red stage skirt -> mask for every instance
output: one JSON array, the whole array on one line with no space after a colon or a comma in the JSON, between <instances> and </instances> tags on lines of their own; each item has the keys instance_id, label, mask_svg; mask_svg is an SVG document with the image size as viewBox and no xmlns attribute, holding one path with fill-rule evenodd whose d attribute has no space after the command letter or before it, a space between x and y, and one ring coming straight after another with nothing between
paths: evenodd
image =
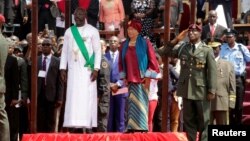
<instances>
[{"instance_id":1,"label":"red stage skirt","mask_svg":"<svg viewBox=\"0 0 250 141\"><path fill-rule=\"evenodd\" d=\"M61 133L46 133L28 134L24 134L22 140L23 141L187 141L187 139L185 133L170 132L164 133L153 132L150 132L146 133L101 133L85 134L81 134Z\"/></svg>"}]
</instances>

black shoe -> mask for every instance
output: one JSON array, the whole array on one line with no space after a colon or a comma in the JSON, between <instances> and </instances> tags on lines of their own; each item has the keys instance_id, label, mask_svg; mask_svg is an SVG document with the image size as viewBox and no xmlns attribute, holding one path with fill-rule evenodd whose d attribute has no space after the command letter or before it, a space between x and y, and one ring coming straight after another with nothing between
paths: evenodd
<instances>
[{"instance_id":1,"label":"black shoe","mask_svg":"<svg viewBox=\"0 0 250 141\"><path fill-rule=\"evenodd\" d=\"M134 133L135 131L136 130L130 129L129 129L124 133Z\"/></svg>"}]
</instances>

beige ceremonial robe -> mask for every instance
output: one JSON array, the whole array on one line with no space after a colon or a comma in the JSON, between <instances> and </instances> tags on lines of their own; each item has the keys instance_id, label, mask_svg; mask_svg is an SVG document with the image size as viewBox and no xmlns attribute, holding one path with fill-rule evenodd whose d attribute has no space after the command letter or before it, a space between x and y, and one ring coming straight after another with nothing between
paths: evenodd
<instances>
[{"instance_id":1,"label":"beige ceremonial robe","mask_svg":"<svg viewBox=\"0 0 250 141\"><path fill-rule=\"evenodd\" d=\"M63 127L69 127L78 128L87 127L85 128L97 127L97 90L96 81L92 83L90 78L92 71L88 68L84 66L86 62L73 36L70 28L66 30L64 37L64 43L62 51L60 65L60 69L67 69L68 66L67 84L66 101L64 119ZM79 32L83 39L86 47L90 57L94 52L95 54L94 68L100 69L101 57L101 53L100 38L98 30L89 24L86 24L82 27L78 27Z\"/></svg>"}]
</instances>

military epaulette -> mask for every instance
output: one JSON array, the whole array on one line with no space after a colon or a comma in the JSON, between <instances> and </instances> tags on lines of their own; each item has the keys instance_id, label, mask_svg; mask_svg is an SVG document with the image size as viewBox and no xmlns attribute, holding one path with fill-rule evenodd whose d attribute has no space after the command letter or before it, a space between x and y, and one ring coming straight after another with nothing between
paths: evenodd
<instances>
[{"instance_id":1,"label":"military epaulette","mask_svg":"<svg viewBox=\"0 0 250 141\"><path fill-rule=\"evenodd\" d=\"M202 42L203 46L208 48L212 48L205 43L205 42Z\"/></svg>"},{"instance_id":2,"label":"military epaulette","mask_svg":"<svg viewBox=\"0 0 250 141\"><path fill-rule=\"evenodd\" d=\"M175 46L174 44L174 49L179 49L181 47L186 45L188 43L186 42L180 41L182 42L178 42Z\"/></svg>"},{"instance_id":3,"label":"military epaulette","mask_svg":"<svg viewBox=\"0 0 250 141\"><path fill-rule=\"evenodd\" d=\"M189 43L185 42L181 44L180 44L178 48L181 48L179 49L178 58L180 58L180 55L183 48L185 46Z\"/></svg>"}]
</instances>

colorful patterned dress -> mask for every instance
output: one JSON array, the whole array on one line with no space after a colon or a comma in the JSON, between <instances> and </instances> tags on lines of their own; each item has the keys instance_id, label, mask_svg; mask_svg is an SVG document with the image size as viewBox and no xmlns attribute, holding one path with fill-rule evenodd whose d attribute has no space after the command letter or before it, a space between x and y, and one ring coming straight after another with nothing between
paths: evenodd
<instances>
[{"instance_id":1,"label":"colorful patterned dress","mask_svg":"<svg viewBox=\"0 0 250 141\"><path fill-rule=\"evenodd\" d=\"M148 92L144 87L142 80L146 77L153 78L160 72L153 47L151 43L147 38L146 40L147 48L146 55L148 59L147 70L143 74L140 70L139 65L138 53L137 55L136 49L139 46L129 46L126 51L124 58L124 60L122 60L122 56L123 46L121 48L119 61L119 65L120 75L122 72L121 78L127 79L128 83L128 89L129 93L128 102L128 121L127 130L147 131L148 129ZM123 66L123 61L125 62Z\"/></svg>"}]
</instances>

